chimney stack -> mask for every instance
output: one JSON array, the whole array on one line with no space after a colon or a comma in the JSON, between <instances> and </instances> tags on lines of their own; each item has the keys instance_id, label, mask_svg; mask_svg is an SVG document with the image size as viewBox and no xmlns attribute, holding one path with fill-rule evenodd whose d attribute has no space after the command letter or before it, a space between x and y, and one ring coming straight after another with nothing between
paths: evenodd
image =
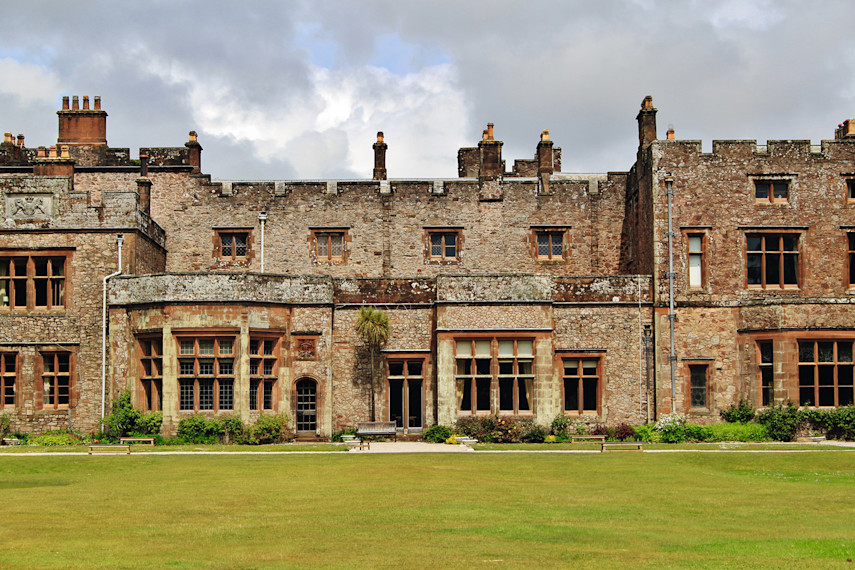
<instances>
[{"instance_id":1,"label":"chimney stack","mask_svg":"<svg viewBox=\"0 0 855 570\"><path fill-rule=\"evenodd\" d=\"M140 177L147 177L148 161L149 157L145 154L139 154L140 164Z\"/></svg>"},{"instance_id":2,"label":"chimney stack","mask_svg":"<svg viewBox=\"0 0 855 570\"><path fill-rule=\"evenodd\" d=\"M482 141L480 141L478 146L479 152L479 179L484 180L495 180L500 178L504 175L504 170L501 156L502 142L494 140L493 123L488 123L487 129L484 132Z\"/></svg>"},{"instance_id":3,"label":"chimney stack","mask_svg":"<svg viewBox=\"0 0 855 570\"><path fill-rule=\"evenodd\" d=\"M643 99L640 110L637 117L639 132L639 149L643 149L649 146L656 138L656 116L657 110L653 106L653 97L648 95Z\"/></svg>"},{"instance_id":4,"label":"chimney stack","mask_svg":"<svg viewBox=\"0 0 855 570\"><path fill-rule=\"evenodd\" d=\"M549 130L542 130L541 139L537 146L538 176L542 178L545 175L550 176L554 172L553 155L553 143L549 137Z\"/></svg>"},{"instance_id":5,"label":"chimney stack","mask_svg":"<svg viewBox=\"0 0 855 570\"><path fill-rule=\"evenodd\" d=\"M388 146L384 141L384 136L383 132L377 132L377 141L373 144L374 154L374 159L373 180L387 180L386 159L386 151Z\"/></svg>"},{"instance_id":6,"label":"chimney stack","mask_svg":"<svg viewBox=\"0 0 855 570\"><path fill-rule=\"evenodd\" d=\"M88 96L83 96L83 109L79 108L79 96L72 96L71 110L68 105L68 96L64 96L61 110L57 112L59 119L59 131L57 144L64 145L106 146L106 121L107 113L100 109L100 97L95 97L96 104L94 109L90 109Z\"/></svg>"},{"instance_id":7,"label":"chimney stack","mask_svg":"<svg viewBox=\"0 0 855 570\"><path fill-rule=\"evenodd\" d=\"M189 141L185 145L189 152L189 163L193 168L193 172L197 173L201 173L201 152L203 149L197 140L197 135L196 131L189 131Z\"/></svg>"}]
</instances>

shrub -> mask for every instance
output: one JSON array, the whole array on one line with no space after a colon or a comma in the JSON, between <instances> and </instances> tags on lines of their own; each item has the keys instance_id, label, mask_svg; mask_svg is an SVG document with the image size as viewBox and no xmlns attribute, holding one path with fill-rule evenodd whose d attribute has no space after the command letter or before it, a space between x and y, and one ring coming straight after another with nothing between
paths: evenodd
<instances>
[{"instance_id":1,"label":"shrub","mask_svg":"<svg viewBox=\"0 0 855 570\"><path fill-rule=\"evenodd\" d=\"M134 432L135 431L142 435L154 436L159 434L162 426L162 412L148 412L150 413L141 414L137 420Z\"/></svg>"},{"instance_id":2,"label":"shrub","mask_svg":"<svg viewBox=\"0 0 855 570\"><path fill-rule=\"evenodd\" d=\"M221 432L221 427L217 420L209 419L202 415L196 414L179 421L177 432L178 437L188 443L216 443Z\"/></svg>"},{"instance_id":3,"label":"shrub","mask_svg":"<svg viewBox=\"0 0 855 570\"><path fill-rule=\"evenodd\" d=\"M454 431L452 427L441 425L433 425L424 430L422 437L423 440L434 443L440 443L444 442L453 435Z\"/></svg>"},{"instance_id":4,"label":"shrub","mask_svg":"<svg viewBox=\"0 0 855 570\"><path fill-rule=\"evenodd\" d=\"M740 399L739 402L720 412L721 417L728 423L747 423L755 419L755 411L751 403L744 399Z\"/></svg>"},{"instance_id":5,"label":"shrub","mask_svg":"<svg viewBox=\"0 0 855 570\"><path fill-rule=\"evenodd\" d=\"M712 433L708 426L704 426L693 424L686 424L684 427L685 437L687 440L700 442L701 441L706 441L711 439Z\"/></svg>"},{"instance_id":6,"label":"shrub","mask_svg":"<svg viewBox=\"0 0 855 570\"><path fill-rule=\"evenodd\" d=\"M588 435L603 435L607 437L607 438L613 435L607 426L600 424L595 424L589 427Z\"/></svg>"},{"instance_id":7,"label":"shrub","mask_svg":"<svg viewBox=\"0 0 855 570\"><path fill-rule=\"evenodd\" d=\"M493 434L496 430L498 419L496 416L474 416L458 419L454 427L454 432L466 435L482 442L489 442L496 441Z\"/></svg>"},{"instance_id":8,"label":"shrub","mask_svg":"<svg viewBox=\"0 0 855 570\"><path fill-rule=\"evenodd\" d=\"M0 416L0 439L4 438L8 438L11 434L11 415L7 413L2 413Z\"/></svg>"},{"instance_id":9,"label":"shrub","mask_svg":"<svg viewBox=\"0 0 855 570\"><path fill-rule=\"evenodd\" d=\"M556 435L547 435L544 440L545 443L554 443L558 440Z\"/></svg>"},{"instance_id":10,"label":"shrub","mask_svg":"<svg viewBox=\"0 0 855 570\"><path fill-rule=\"evenodd\" d=\"M684 414L676 413L662 415L653 427L659 435L662 442L671 443L679 443L686 440L686 433L685 428L686 418Z\"/></svg>"},{"instance_id":11,"label":"shrub","mask_svg":"<svg viewBox=\"0 0 855 570\"><path fill-rule=\"evenodd\" d=\"M765 441L769 439L768 433L764 425L756 423L721 423L708 426L704 426L707 433L706 441L713 441L717 442L726 441Z\"/></svg>"},{"instance_id":12,"label":"shrub","mask_svg":"<svg viewBox=\"0 0 855 570\"><path fill-rule=\"evenodd\" d=\"M522 430L520 438L522 442L529 443L540 443L544 442L547 435L546 429L543 427L527 419L525 423L520 422Z\"/></svg>"},{"instance_id":13,"label":"shrub","mask_svg":"<svg viewBox=\"0 0 855 570\"><path fill-rule=\"evenodd\" d=\"M614 434L615 438L621 441L627 441L625 440L635 439L636 433L632 426L631 426L626 423L621 423L614 428Z\"/></svg>"},{"instance_id":14,"label":"shrub","mask_svg":"<svg viewBox=\"0 0 855 570\"><path fill-rule=\"evenodd\" d=\"M222 442L227 444L232 443L240 443L243 441L245 430L245 426L238 416L224 416L218 419L220 430L219 438Z\"/></svg>"},{"instance_id":15,"label":"shrub","mask_svg":"<svg viewBox=\"0 0 855 570\"><path fill-rule=\"evenodd\" d=\"M37 435L33 435L28 438L28 444L32 445L51 446L73 445L78 444L81 442L80 438L68 431L56 430Z\"/></svg>"},{"instance_id":16,"label":"shrub","mask_svg":"<svg viewBox=\"0 0 855 570\"><path fill-rule=\"evenodd\" d=\"M289 417L283 413L277 415L260 415L257 419L256 423L247 429L247 443L256 444L282 443L293 438L288 426Z\"/></svg>"},{"instance_id":17,"label":"shrub","mask_svg":"<svg viewBox=\"0 0 855 570\"><path fill-rule=\"evenodd\" d=\"M788 401L786 406L782 404L770 408L758 414L757 421L765 426L770 437L775 440L782 441L792 441L797 431L800 419L799 410L792 402Z\"/></svg>"},{"instance_id":18,"label":"shrub","mask_svg":"<svg viewBox=\"0 0 855 570\"><path fill-rule=\"evenodd\" d=\"M850 440L855 439L855 406L850 405L832 410L827 413L827 435L833 438Z\"/></svg>"},{"instance_id":19,"label":"shrub","mask_svg":"<svg viewBox=\"0 0 855 570\"><path fill-rule=\"evenodd\" d=\"M646 425L638 426L634 427L635 436L636 440L646 442L659 442L659 435L654 428L654 426L648 424Z\"/></svg>"},{"instance_id":20,"label":"shrub","mask_svg":"<svg viewBox=\"0 0 855 570\"><path fill-rule=\"evenodd\" d=\"M112 413L103 420L103 431L104 439L117 439L124 436L133 435L155 435L159 433L162 425L162 413L156 412L142 413L132 407L130 392L122 392L113 407Z\"/></svg>"},{"instance_id":21,"label":"shrub","mask_svg":"<svg viewBox=\"0 0 855 570\"><path fill-rule=\"evenodd\" d=\"M334 433L331 437L331 442L342 442L343 440L342 436L347 435L353 435L353 436L357 435L358 429L353 427L347 427Z\"/></svg>"}]
</instances>

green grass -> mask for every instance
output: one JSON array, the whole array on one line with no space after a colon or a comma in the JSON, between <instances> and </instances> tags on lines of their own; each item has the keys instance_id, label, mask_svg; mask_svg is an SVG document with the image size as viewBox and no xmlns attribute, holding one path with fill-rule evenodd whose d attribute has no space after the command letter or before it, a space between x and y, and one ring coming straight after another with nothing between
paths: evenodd
<instances>
[{"instance_id":1,"label":"green grass","mask_svg":"<svg viewBox=\"0 0 855 570\"><path fill-rule=\"evenodd\" d=\"M345 444L337 443L286 443L282 444L258 445L193 444L151 446L136 444L132 444L132 453L152 453L178 451L207 452L259 452L282 451L293 452L316 451L336 451L347 452L348 448ZM82 444L78 445L52 446L21 445L0 447L0 454L29 453L88 453L88 445Z\"/></svg>"},{"instance_id":2,"label":"green grass","mask_svg":"<svg viewBox=\"0 0 855 570\"><path fill-rule=\"evenodd\" d=\"M0 457L0 495L3 523L0 527L0 567L130 567L245 568L268 567L525 567L640 568L678 567L853 568L845 559L855 557L855 452L833 451L818 453L735 454L477 454L346 454L218 456L196 455Z\"/></svg>"}]
</instances>

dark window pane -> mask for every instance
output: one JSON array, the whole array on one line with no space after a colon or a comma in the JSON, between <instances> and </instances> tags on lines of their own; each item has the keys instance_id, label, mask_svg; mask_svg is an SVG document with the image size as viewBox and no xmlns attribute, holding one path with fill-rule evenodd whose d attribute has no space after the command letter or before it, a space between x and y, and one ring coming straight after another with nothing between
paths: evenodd
<instances>
[{"instance_id":1,"label":"dark window pane","mask_svg":"<svg viewBox=\"0 0 855 570\"><path fill-rule=\"evenodd\" d=\"M582 382L583 394L583 411L597 411L597 390L598 380L595 378L583 378Z\"/></svg>"},{"instance_id":2,"label":"dark window pane","mask_svg":"<svg viewBox=\"0 0 855 570\"><path fill-rule=\"evenodd\" d=\"M224 381L222 379L219 383L219 408L222 410L229 410L233 409L233 383L230 381Z\"/></svg>"},{"instance_id":3,"label":"dark window pane","mask_svg":"<svg viewBox=\"0 0 855 570\"><path fill-rule=\"evenodd\" d=\"M564 380L565 405L564 408L567 411L578 411L579 406L578 397L579 381L575 378L569 378Z\"/></svg>"},{"instance_id":4,"label":"dark window pane","mask_svg":"<svg viewBox=\"0 0 855 570\"><path fill-rule=\"evenodd\" d=\"M769 183L761 182L755 182L755 199L768 199L769 195Z\"/></svg>"},{"instance_id":5,"label":"dark window pane","mask_svg":"<svg viewBox=\"0 0 855 570\"><path fill-rule=\"evenodd\" d=\"M834 362L833 354L834 342L824 341L817 343L819 359L818 357L819 362Z\"/></svg>"},{"instance_id":6,"label":"dark window pane","mask_svg":"<svg viewBox=\"0 0 855 570\"><path fill-rule=\"evenodd\" d=\"M819 406L835 406L834 397L834 387L819 387Z\"/></svg>"},{"instance_id":7,"label":"dark window pane","mask_svg":"<svg viewBox=\"0 0 855 570\"><path fill-rule=\"evenodd\" d=\"M814 343L809 341L803 341L798 343L799 347L799 362L814 362Z\"/></svg>"},{"instance_id":8,"label":"dark window pane","mask_svg":"<svg viewBox=\"0 0 855 570\"><path fill-rule=\"evenodd\" d=\"M404 372L404 361L389 361L389 376L403 376Z\"/></svg>"},{"instance_id":9,"label":"dark window pane","mask_svg":"<svg viewBox=\"0 0 855 570\"><path fill-rule=\"evenodd\" d=\"M780 269L780 256L773 254L767 254L766 259L766 285L775 284L781 284Z\"/></svg>"},{"instance_id":10,"label":"dark window pane","mask_svg":"<svg viewBox=\"0 0 855 570\"><path fill-rule=\"evenodd\" d=\"M761 356L761 363L773 363L773 348L772 341L762 341L758 343L759 345Z\"/></svg>"},{"instance_id":11,"label":"dark window pane","mask_svg":"<svg viewBox=\"0 0 855 570\"><path fill-rule=\"evenodd\" d=\"M214 397L213 380L199 380L199 410L210 410L214 409Z\"/></svg>"},{"instance_id":12,"label":"dark window pane","mask_svg":"<svg viewBox=\"0 0 855 570\"><path fill-rule=\"evenodd\" d=\"M797 257L794 255L786 255L784 258L784 285L798 285L797 268Z\"/></svg>"},{"instance_id":13,"label":"dark window pane","mask_svg":"<svg viewBox=\"0 0 855 570\"><path fill-rule=\"evenodd\" d=\"M407 366L408 376L412 377L416 376L417 377L422 375L423 362L419 360L417 361L408 361Z\"/></svg>"},{"instance_id":14,"label":"dark window pane","mask_svg":"<svg viewBox=\"0 0 855 570\"><path fill-rule=\"evenodd\" d=\"M471 379L466 378L458 380L458 388L461 393L460 410L463 411L471 411L472 406L471 405L472 400L471 397Z\"/></svg>"},{"instance_id":15,"label":"dark window pane","mask_svg":"<svg viewBox=\"0 0 855 570\"><path fill-rule=\"evenodd\" d=\"M503 360L499 362L499 375L508 375L513 374L513 360Z\"/></svg>"},{"instance_id":16,"label":"dark window pane","mask_svg":"<svg viewBox=\"0 0 855 570\"><path fill-rule=\"evenodd\" d=\"M747 236L747 247L748 251L762 251L762 236Z\"/></svg>"},{"instance_id":17,"label":"dark window pane","mask_svg":"<svg viewBox=\"0 0 855 570\"><path fill-rule=\"evenodd\" d=\"M490 411L490 390L491 378L478 378L476 381L476 388L477 392L476 399L477 411Z\"/></svg>"},{"instance_id":18,"label":"dark window pane","mask_svg":"<svg viewBox=\"0 0 855 570\"><path fill-rule=\"evenodd\" d=\"M520 379L518 382L518 407L519 411L530 411L528 393L526 380Z\"/></svg>"},{"instance_id":19,"label":"dark window pane","mask_svg":"<svg viewBox=\"0 0 855 570\"><path fill-rule=\"evenodd\" d=\"M769 406L773 404L774 400L773 372L771 367L763 367L761 370L761 376L762 406Z\"/></svg>"},{"instance_id":20,"label":"dark window pane","mask_svg":"<svg viewBox=\"0 0 855 570\"><path fill-rule=\"evenodd\" d=\"M825 365L823 366L818 366L817 373L818 371L818 384L821 386L833 386L834 382L834 365Z\"/></svg>"},{"instance_id":21,"label":"dark window pane","mask_svg":"<svg viewBox=\"0 0 855 570\"><path fill-rule=\"evenodd\" d=\"M837 367L838 373L838 385L841 386L853 385L853 365L840 365Z\"/></svg>"},{"instance_id":22,"label":"dark window pane","mask_svg":"<svg viewBox=\"0 0 855 570\"><path fill-rule=\"evenodd\" d=\"M813 387L801 387L799 390L799 406L810 406L814 405L814 391Z\"/></svg>"},{"instance_id":23,"label":"dark window pane","mask_svg":"<svg viewBox=\"0 0 855 570\"><path fill-rule=\"evenodd\" d=\"M783 251L797 251L798 247L798 239L799 239L797 235L783 235Z\"/></svg>"},{"instance_id":24,"label":"dark window pane","mask_svg":"<svg viewBox=\"0 0 855 570\"><path fill-rule=\"evenodd\" d=\"M476 359L476 374L481 375L486 375L490 374L490 367L491 359Z\"/></svg>"},{"instance_id":25,"label":"dark window pane","mask_svg":"<svg viewBox=\"0 0 855 570\"><path fill-rule=\"evenodd\" d=\"M815 382L815 367L812 365L803 365L799 367L799 382L800 386L813 386Z\"/></svg>"},{"instance_id":26,"label":"dark window pane","mask_svg":"<svg viewBox=\"0 0 855 570\"><path fill-rule=\"evenodd\" d=\"M503 378L499 380L499 404L500 410L505 411L513 410L513 391L514 379L510 378Z\"/></svg>"},{"instance_id":27,"label":"dark window pane","mask_svg":"<svg viewBox=\"0 0 855 570\"><path fill-rule=\"evenodd\" d=\"M747 283L753 285L758 285L762 284L762 256L759 254L748 254L747 259Z\"/></svg>"},{"instance_id":28,"label":"dark window pane","mask_svg":"<svg viewBox=\"0 0 855 570\"><path fill-rule=\"evenodd\" d=\"M772 186L774 186L774 198L779 199L788 199L788 183L776 183Z\"/></svg>"},{"instance_id":29,"label":"dark window pane","mask_svg":"<svg viewBox=\"0 0 855 570\"><path fill-rule=\"evenodd\" d=\"M838 406L847 406L853 404L853 387L850 386L846 387L840 387L838 393Z\"/></svg>"}]
</instances>

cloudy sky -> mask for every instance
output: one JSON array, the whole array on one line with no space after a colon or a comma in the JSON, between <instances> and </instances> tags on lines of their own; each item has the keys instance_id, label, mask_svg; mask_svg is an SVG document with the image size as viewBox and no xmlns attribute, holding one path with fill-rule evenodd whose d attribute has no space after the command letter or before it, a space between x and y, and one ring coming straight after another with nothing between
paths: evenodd
<instances>
[{"instance_id":1,"label":"cloudy sky","mask_svg":"<svg viewBox=\"0 0 855 570\"><path fill-rule=\"evenodd\" d=\"M713 139L829 139L840 121L855 117L855 36L851 32L855 3L850 1L686 0L541 0L365 1L173 0L125 2L67 1L57 2L16 2L3 5L0 44L0 130L25 134L27 146L51 145L56 139L56 114L62 95L100 95L108 114L108 143L115 147L130 147L134 157L140 146L180 146L195 129L203 146L203 170L217 179L370 178L375 132L383 130L389 147L387 165L390 177L456 177L456 148L476 145L487 122L493 122L506 159L531 158L543 128L562 149L564 172L624 171L632 165L637 137L635 117L644 95L654 96L660 136L672 125L680 139L702 139L707 150Z\"/></svg>"}]
</instances>

